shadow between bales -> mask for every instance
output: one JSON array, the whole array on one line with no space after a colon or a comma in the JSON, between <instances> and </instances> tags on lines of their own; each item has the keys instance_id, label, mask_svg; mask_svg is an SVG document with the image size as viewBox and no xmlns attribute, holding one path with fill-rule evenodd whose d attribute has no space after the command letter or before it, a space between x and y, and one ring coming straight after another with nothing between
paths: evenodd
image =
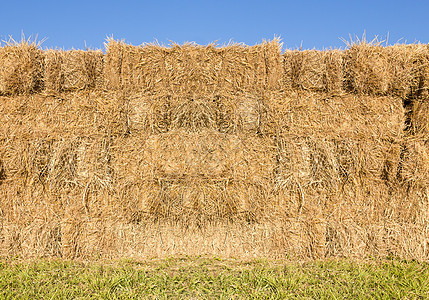
<instances>
[{"instance_id":1,"label":"shadow between bales","mask_svg":"<svg viewBox=\"0 0 429 300\"><path fill-rule=\"evenodd\" d=\"M6 178L6 174L4 166L1 160L0 161L0 184L1 186L3 182Z\"/></svg>"}]
</instances>

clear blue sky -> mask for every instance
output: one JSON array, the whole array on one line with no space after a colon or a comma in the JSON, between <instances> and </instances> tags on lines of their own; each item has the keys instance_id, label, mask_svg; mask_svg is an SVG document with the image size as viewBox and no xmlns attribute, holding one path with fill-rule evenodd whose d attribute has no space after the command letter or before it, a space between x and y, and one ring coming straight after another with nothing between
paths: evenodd
<instances>
[{"instance_id":1,"label":"clear blue sky","mask_svg":"<svg viewBox=\"0 0 429 300\"><path fill-rule=\"evenodd\" d=\"M268 0L262 1L244 0L192 1L188 0L176 1L106 1L75 0L63 1L16 1L8 0L0 4L0 40L6 40L11 36L16 40L21 38L21 31L27 36L38 36L38 40L45 38L43 48L83 49L86 45L91 48L104 48L103 43L108 35L118 39L123 39L127 42L136 45L156 40L167 45L171 41L179 43L191 41L201 44L207 44L217 40L219 44L227 43L231 40L251 45L259 43L264 39L271 39L275 36L280 36L285 48L296 48L302 45L304 49L317 48L346 47L340 38L349 39L349 35L361 37L365 30L367 39L371 39L377 34L383 41L389 34L389 43L400 41L429 43L429 0L387 1L368 0L342 1L278 1Z\"/></svg>"}]
</instances>

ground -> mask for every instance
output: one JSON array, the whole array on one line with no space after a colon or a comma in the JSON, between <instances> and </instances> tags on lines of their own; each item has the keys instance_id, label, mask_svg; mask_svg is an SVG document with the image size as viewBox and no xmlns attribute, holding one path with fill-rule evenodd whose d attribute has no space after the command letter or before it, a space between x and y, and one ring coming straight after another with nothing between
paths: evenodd
<instances>
[{"instance_id":1,"label":"ground","mask_svg":"<svg viewBox=\"0 0 429 300\"><path fill-rule=\"evenodd\" d=\"M194 257L178 257L180 258L150 259L143 261L124 260L120 261L100 261L96 262L49 260L28 261L4 260L0 262L0 299L26 299L30 298L51 299L138 299L142 298L157 299L175 298L198 299L216 298L225 299L251 298L278 299L288 298L309 299L429 299L429 263L413 261L401 261L396 259L355 261L350 260L310 261L297 262L276 260L247 260Z\"/></svg>"}]
</instances>

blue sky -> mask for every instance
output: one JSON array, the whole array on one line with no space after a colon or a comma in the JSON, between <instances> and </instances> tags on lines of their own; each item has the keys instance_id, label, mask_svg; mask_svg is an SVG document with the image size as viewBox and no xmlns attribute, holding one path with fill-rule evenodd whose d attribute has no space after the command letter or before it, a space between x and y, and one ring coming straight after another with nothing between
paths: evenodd
<instances>
[{"instance_id":1,"label":"blue sky","mask_svg":"<svg viewBox=\"0 0 429 300\"><path fill-rule=\"evenodd\" d=\"M227 1L223 0L213 1L126 1L89 1L74 0L64 1L20 1L2 1L0 16L0 40L5 41L11 36L16 40L21 39L21 32L38 40L45 39L42 48L84 49L85 45L90 48L104 48L103 43L109 35L117 39L123 39L127 42L136 45L157 40L165 45L171 41L179 43L191 41L201 44L206 44L216 41L221 45L233 41L253 45L265 39L271 39L277 36L281 38L285 48L294 48L315 49L346 47L341 38L349 39L349 35L362 37L364 31L369 41L376 35L383 41L388 37L389 44L399 41L411 43L417 41L429 43L429 0L389 1L366 0L354 1L252 1Z\"/></svg>"}]
</instances>

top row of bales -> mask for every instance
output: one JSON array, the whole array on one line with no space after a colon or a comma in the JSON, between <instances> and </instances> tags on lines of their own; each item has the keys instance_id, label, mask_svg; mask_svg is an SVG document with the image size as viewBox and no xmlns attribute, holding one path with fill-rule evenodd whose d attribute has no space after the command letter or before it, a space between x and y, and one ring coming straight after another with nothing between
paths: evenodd
<instances>
[{"instance_id":1,"label":"top row of bales","mask_svg":"<svg viewBox=\"0 0 429 300\"><path fill-rule=\"evenodd\" d=\"M212 45L203 46L192 44L179 45L173 44L170 48L154 44L134 46L110 39L106 44L106 55L100 50L72 50L68 51L52 50L42 50L36 44L27 42L15 43L8 43L0 49L0 94L8 95L33 93L42 91L59 92L96 89L142 91L153 93L214 93L225 90L235 92L261 92L265 90L306 90L320 92L340 93L344 92L357 94L398 96L404 98L412 96L427 97L429 86L429 45L419 44L385 46L364 42L352 44L345 50L286 50L282 55L280 42L275 40L252 46L235 44L219 47Z\"/></svg>"},{"instance_id":2,"label":"top row of bales","mask_svg":"<svg viewBox=\"0 0 429 300\"><path fill-rule=\"evenodd\" d=\"M286 50L283 55L284 72L283 79L283 85L286 89L305 90L320 92L330 92L337 93L344 92L356 94L391 96L397 96L402 98L427 95L429 84L429 45L419 44L384 46L362 42L358 44L352 44L347 50L327 50L323 51L313 50Z\"/></svg>"},{"instance_id":3,"label":"top row of bales","mask_svg":"<svg viewBox=\"0 0 429 300\"><path fill-rule=\"evenodd\" d=\"M196 93L200 94L215 93L222 91L256 91L276 89L280 87L282 72L281 44L276 40L249 47L242 44L233 44L223 47L217 47L213 45L202 46L188 43L181 46L174 44L170 47L164 47L156 44L152 44L136 47L119 42L110 40L106 47L105 68L105 83L109 88L179 94L189 94Z\"/></svg>"}]
</instances>

